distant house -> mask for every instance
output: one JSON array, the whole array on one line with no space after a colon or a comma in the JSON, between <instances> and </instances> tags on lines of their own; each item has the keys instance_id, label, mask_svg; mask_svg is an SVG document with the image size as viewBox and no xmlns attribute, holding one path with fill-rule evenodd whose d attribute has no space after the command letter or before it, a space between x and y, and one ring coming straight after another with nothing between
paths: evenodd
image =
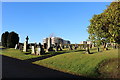
<instances>
[{"instance_id":1,"label":"distant house","mask_svg":"<svg viewBox=\"0 0 120 80\"><path fill-rule=\"evenodd\" d=\"M87 41L81 41L80 44L87 44Z\"/></svg>"},{"instance_id":2,"label":"distant house","mask_svg":"<svg viewBox=\"0 0 120 80\"><path fill-rule=\"evenodd\" d=\"M59 37L51 37L51 43L53 44L57 43L58 44L70 44L70 41L69 40L65 40ZM48 43L48 38L44 38L43 40L43 44L46 43Z\"/></svg>"},{"instance_id":3,"label":"distant house","mask_svg":"<svg viewBox=\"0 0 120 80\"><path fill-rule=\"evenodd\" d=\"M92 44L92 42L90 41L81 41L80 44Z\"/></svg>"}]
</instances>

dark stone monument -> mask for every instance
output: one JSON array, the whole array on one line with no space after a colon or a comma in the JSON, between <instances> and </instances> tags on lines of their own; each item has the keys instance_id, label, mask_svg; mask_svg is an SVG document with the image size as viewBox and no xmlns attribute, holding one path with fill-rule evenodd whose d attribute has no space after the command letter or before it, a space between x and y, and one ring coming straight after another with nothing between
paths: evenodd
<instances>
[{"instance_id":1,"label":"dark stone monument","mask_svg":"<svg viewBox=\"0 0 120 80\"><path fill-rule=\"evenodd\" d=\"M73 50L72 47L72 45L69 45L69 50Z\"/></svg>"},{"instance_id":2,"label":"dark stone monument","mask_svg":"<svg viewBox=\"0 0 120 80\"><path fill-rule=\"evenodd\" d=\"M52 46L51 39L52 38L48 38L48 41L47 48L46 52L53 51L54 51Z\"/></svg>"},{"instance_id":3,"label":"dark stone monument","mask_svg":"<svg viewBox=\"0 0 120 80\"><path fill-rule=\"evenodd\" d=\"M43 55L45 53L44 49L41 44L42 43L39 43L39 47L37 48L36 55Z\"/></svg>"},{"instance_id":4,"label":"dark stone monument","mask_svg":"<svg viewBox=\"0 0 120 80\"><path fill-rule=\"evenodd\" d=\"M89 45L90 44L86 44L86 53L89 54L90 54Z\"/></svg>"}]
</instances>

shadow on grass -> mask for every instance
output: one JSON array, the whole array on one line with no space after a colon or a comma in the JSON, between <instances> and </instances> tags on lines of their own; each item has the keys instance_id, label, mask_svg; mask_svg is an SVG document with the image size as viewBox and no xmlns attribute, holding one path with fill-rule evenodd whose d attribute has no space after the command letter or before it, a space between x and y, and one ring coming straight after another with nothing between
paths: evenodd
<instances>
[{"instance_id":1,"label":"shadow on grass","mask_svg":"<svg viewBox=\"0 0 120 80\"><path fill-rule=\"evenodd\" d=\"M78 51L73 51L76 52L85 51L87 50L76 50Z\"/></svg>"},{"instance_id":2,"label":"shadow on grass","mask_svg":"<svg viewBox=\"0 0 120 80\"><path fill-rule=\"evenodd\" d=\"M31 54L31 52L26 52L23 54L27 55Z\"/></svg>"},{"instance_id":3,"label":"shadow on grass","mask_svg":"<svg viewBox=\"0 0 120 80\"><path fill-rule=\"evenodd\" d=\"M77 51L73 50L69 50L71 51L60 51L56 52L52 51L51 52L47 52L43 55L39 57L35 58L27 59L24 61L30 62L34 62L40 60L41 60L52 57L58 55L66 53L73 52L86 51L84 50L75 50ZM29 54L29 53L28 52L28 54Z\"/></svg>"},{"instance_id":4,"label":"shadow on grass","mask_svg":"<svg viewBox=\"0 0 120 80\"><path fill-rule=\"evenodd\" d=\"M3 50L7 48L5 48L0 48L0 50Z\"/></svg>"},{"instance_id":5,"label":"shadow on grass","mask_svg":"<svg viewBox=\"0 0 120 80\"><path fill-rule=\"evenodd\" d=\"M66 73L56 70L44 67L39 65L33 64L29 62L26 62L26 61L13 58L5 56L2 55L2 79L14 79L12 80L16 79L17 80L18 78L22 79L20 78L30 79L28 78L33 79L42 79L40 78L45 79L57 79L55 78L59 79L57 78L62 79L72 79L77 78L78 80L78 78L82 79L86 79L86 77L82 77L80 76L74 75L67 73Z\"/></svg>"},{"instance_id":6,"label":"shadow on grass","mask_svg":"<svg viewBox=\"0 0 120 80\"><path fill-rule=\"evenodd\" d=\"M30 62L34 62L40 60L41 60L54 56L66 53L67 53L69 52L65 52L61 51L63 52L58 52L48 53L48 52L43 55L40 56L40 57L28 59L24 60L25 61Z\"/></svg>"}]
</instances>

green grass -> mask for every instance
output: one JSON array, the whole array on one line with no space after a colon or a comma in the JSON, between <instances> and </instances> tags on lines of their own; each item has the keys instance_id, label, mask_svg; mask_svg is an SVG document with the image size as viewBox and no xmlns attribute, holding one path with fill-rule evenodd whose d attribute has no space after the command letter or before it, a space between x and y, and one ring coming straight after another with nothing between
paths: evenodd
<instances>
[{"instance_id":1,"label":"green grass","mask_svg":"<svg viewBox=\"0 0 120 80\"><path fill-rule=\"evenodd\" d=\"M118 49L112 49L105 51L101 51L104 49L100 49L101 52L97 52L97 50L98 49L94 48L89 51L94 54L85 54L85 51L83 50L72 50L68 51L67 49L62 50L64 51L52 52L52 51L43 55L38 56L29 54L27 55L23 52L19 51L21 50L16 50L12 48L10 49L6 49L0 50L0 54L14 58L21 59L19 60L24 60L34 58L45 56L54 55L56 56L54 56L41 60L39 60L31 63L41 65L47 67L69 73L79 75L91 77L97 77L101 76L102 77L106 76L110 77L105 73L109 73L109 74L114 71L115 74L117 70L117 68L115 66L117 65L115 61L115 64L114 62L106 63L106 65L102 66L100 65L102 64L109 60L118 58ZM99 71L102 75L101 75L97 72ZM58 55L55 54L60 54ZM63 53L65 54L62 54ZM111 66L112 65L114 66ZM108 71L110 72L107 72ZM105 74L107 75L104 75Z\"/></svg>"},{"instance_id":2,"label":"green grass","mask_svg":"<svg viewBox=\"0 0 120 80\"><path fill-rule=\"evenodd\" d=\"M36 55L29 54L31 53L29 52L23 52L17 49L11 48L6 48L8 49L4 49L0 50L0 54L3 55L8 56L14 58L21 59L19 60L24 60L34 58L46 56L46 57L50 55L61 54L61 53L74 52L72 51L67 51L67 50L55 52L54 51L48 52L43 55L38 55L40 56ZM28 51L30 51L29 49Z\"/></svg>"},{"instance_id":3,"label":"green grass","mask_svg":"<svg viewBox=\"0 0 120 80\"><path fill-rule=\"evenodd\" d=\"M99 65L101 62L105 62L105 61L110 59L117 58L118 56L118 50L117 49L111 50L110 50L102 52L98 52L93 54L83 54L83 51L77 52L72 52L59 55L53 57L38 61L32 63L45 66L51 68L66 72L78 75L88 76L91 77L95 77L99 76L98 72L97 71L99 67ZM94 52L97 50L94 49L90 51Z\"/></svg>"},{"instance_id":4,"label":"green grass","mask_svg":"<svg viewBox=\"0 0 120 80\"><path fill-rule=\"evenodd\" d=\"M112 59L110 59L106 61L101 64L100 65L98 70L100 74L101 72L101 77L110 78L108 77L115 78L120 78L120 74L119 73L120 67L118 66L119 64L120 59L116 58Z\"/></svg>"},{"instance_id":5,"label":"green grass","mask_svg":"<svg viewBox=\"0 0 120 80\"><path fill-rule=\"evenodd\" d=\"M29 54L29 55L24 54L24 52L19 51L21 50L16 50L12 48L8 49L6 49L0 50L0 54L14 58L16 58L22 60L33 58L35 58L39 56Z\"/></svg>"}]
</instances>

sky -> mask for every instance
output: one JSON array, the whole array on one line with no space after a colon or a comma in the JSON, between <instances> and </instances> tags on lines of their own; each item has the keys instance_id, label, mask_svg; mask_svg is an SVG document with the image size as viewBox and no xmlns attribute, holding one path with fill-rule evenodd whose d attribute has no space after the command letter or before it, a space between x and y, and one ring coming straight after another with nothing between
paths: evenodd
<instances>
[{"instance_id":1,"label":"sky","mask_svg":"<svg viewBox=\"0 0 120 80\"><path fill-rule=\"evenodd\" d=\"M20 40L20 42L24 42L27 35L29 38L29 42L35 43L34 42L40 43L39 42L43 43L43 38L49 37L51 33L52 34L57 37L60 37L66 40L70 40L72 44L73 43L80 43L80 41L84 41L87 40L89 35L87 31L87 27L88 27L90 23L89 21L93 16L95 14L99 14L101 13L107 8L106 5L110 5L110 2L2 2L2 33L6 32L4 31L9 31L9 32L13 31L19 34Z\"/></svg>"}]
</instances>

